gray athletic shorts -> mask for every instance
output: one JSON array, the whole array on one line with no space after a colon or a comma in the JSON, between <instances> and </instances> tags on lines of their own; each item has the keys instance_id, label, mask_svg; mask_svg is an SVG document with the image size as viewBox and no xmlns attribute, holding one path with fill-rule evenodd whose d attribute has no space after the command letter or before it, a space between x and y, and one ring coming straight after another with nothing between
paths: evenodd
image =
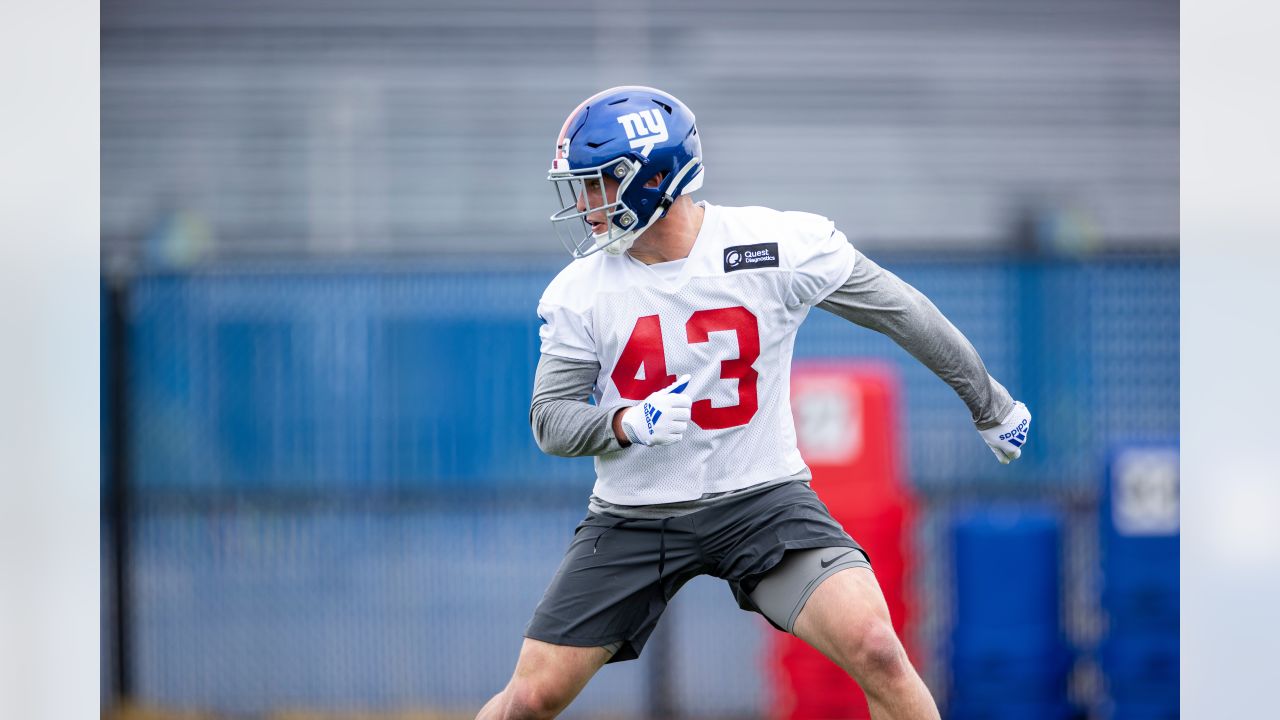
<instances>
[{"instance_id":1,"label":"gray athletic shorts","mask_svg":"<svg viewBox=\"0 0 1280 720\"><path fill-rule=\"evenodd\" d=\"M525 632L526 637L560 645L617 648L609 663L637 658L670 599L689 580L704 573L727 580L741 609L762 613L775 627L788 632L804 601L821 580L840 569L854 565L870 566L863 550L834 519L807 483L796 481L677 517L643 520L591 513L580 523L558 571L543 596ZM850 548L860 552L823 566L813 558L812 572L796 563L779 571L793 576L801 595L788 621L786 608L766 615L751 597L764 576L779 566L787 552L817 548ZM809 564L805 554L790 555Z\"/></svg>"}]
</instances>

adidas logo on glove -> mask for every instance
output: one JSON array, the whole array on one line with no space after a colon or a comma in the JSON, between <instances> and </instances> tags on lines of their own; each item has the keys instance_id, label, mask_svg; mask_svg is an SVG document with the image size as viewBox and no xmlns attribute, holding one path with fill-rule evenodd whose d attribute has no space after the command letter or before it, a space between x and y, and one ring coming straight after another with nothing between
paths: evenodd
<instances>
[{"instance_id":1,"label":"adidas logo on glove","mask_svg":"<svg viewBox=\"0 0 1280 720\"><path fill-rule=\"evenodd\" d=\"M643 410L650 436L654 431L654 426L658 421L662 415L661 411L654 407L651 403L645 402L643 405Z\"/></svg>"},{"instance_id":2,"label":"adidas logo on glove","mask_svg":"<svg viewBox=\"0 0 1280 720\"><path fill-rule=\"evenodd\" d=\"M631 407L622 412L620 424L628 439L634 444L649 446L659 446L672 444L680 440L687 428L691 413L692 398L684 393L690 381L691 375L682 375L671 385L653 393L638 405Z\"/></svg>"},{"instance_id":3,"label":"adidas logo on glove","mask_svg":"<svg viewBox=\"0 0 1280 720\"><path fill-rule=\"evenodd\" d=\"M1014 430L1004 433L999 436L1000 439L1008 442L1016 447L1021 447L1026 440L1026 431L1029 427L1029 417L1021 421L1021 422Z\"/></svg>"},{"instance_id":4,"label":"adidas logo on glove","mask_svg":"<svg viewBox=\"0 0 1280 720\"><path fill-rule=\"evenodd\" d=\"M1031 414L1023 402L1015 402L1013 407L1000 424L994 427L979 431L983 439L995 455L1001 464L1006 464L1020 457L1022 447L1027 440L1031 421Z\"/></svg>"}]
</instances>

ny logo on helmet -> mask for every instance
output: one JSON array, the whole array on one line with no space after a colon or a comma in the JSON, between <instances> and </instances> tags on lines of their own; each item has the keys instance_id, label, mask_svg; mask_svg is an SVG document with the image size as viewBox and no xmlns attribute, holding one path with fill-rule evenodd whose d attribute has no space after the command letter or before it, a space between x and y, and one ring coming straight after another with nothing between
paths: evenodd
<instances>
[{"instance_id":1,"label":"ny logo on helmet","mask_svg":"<svg viewBox=\"0 0 1280 720\"><path fill-rule=\"evenodd\" d=\"M617 118L617 122L623 126L630 141L630 148L639 148L643 156L647 157L655 145L668 139L668 132L659 110L655 108L627 114Z\"/></svg>"}]
</instances>

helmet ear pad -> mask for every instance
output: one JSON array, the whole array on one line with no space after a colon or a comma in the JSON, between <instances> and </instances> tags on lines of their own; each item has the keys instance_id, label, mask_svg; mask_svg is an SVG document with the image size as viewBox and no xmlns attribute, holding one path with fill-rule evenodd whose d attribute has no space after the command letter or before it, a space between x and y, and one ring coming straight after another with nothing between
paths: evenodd
<instances>
[{"instance_id":1,"label":"helmet ear pad","mask_svg":"<svg viewBox=\"0 0 1280 720\"><path fill-rule=\"evenodd\" d=\"M673 174L669 168L661 166L660 162L634 154L630 159L638 163L638 168L635 173L624 186L619 188L618 200L627 210L631 211L631 218L625 212L613 217L613 223L622 230L637 230L635 218L648 218L655 211L666 212L661 206L665 191L664 186ZM652 182L661 175L661 182ZM630 219L629 225L622 223Z\"/></svg>"},{"instance_id":2,"label":"helmet ear pad","mask_svg":"<svg viewBox=\"0 0 1280 720\"><path fill-rule=\"evenodd\" d=\"M681 156L670 150L657 149L647 157L632 152L627 158L639 164L635 174L620 190L618 200L637 217L650 219L648 225L664 216L676 199L687 190L692 191L701 185L701 160L696 155L686 163L687 167L681 167ZM612 222L621 230L636 230L634 219L630 226L621 224L626 218L625 213L615 217ZM652 184L653 179L660 177L659 183ZM696 135L696 128L689 134Z\"/></svg>"}]
</instances>

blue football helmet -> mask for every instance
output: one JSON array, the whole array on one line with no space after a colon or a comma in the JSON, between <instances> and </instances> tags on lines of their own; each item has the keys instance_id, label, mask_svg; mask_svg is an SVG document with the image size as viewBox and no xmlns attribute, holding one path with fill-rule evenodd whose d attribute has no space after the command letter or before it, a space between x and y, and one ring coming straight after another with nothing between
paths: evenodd
<instances>
[{"instance_id":1,"label":"blue football helmet","mask_svg":"<svg viewBox=\"0 0 1280 720\"><path fill-rule=\"evenodd\" d=\"M693 113L678 98L653 88L638 86L624 86L607 89L585 100L570 114L560 132L548 178L554 185L562 208L549 218L573 258L582 258L601 250L617 256L629 249L637 237L663 217L677 197L698 189L704 181L700 142ZM604 211L607 230L595 235L585 216ZM605 174L618 182L616 199L610 203L605 193ZM645 186L661 172L665 175L656 186ZM581 195L588 207L580 212L576 203Z\"/></svg>"}]
</instances>

